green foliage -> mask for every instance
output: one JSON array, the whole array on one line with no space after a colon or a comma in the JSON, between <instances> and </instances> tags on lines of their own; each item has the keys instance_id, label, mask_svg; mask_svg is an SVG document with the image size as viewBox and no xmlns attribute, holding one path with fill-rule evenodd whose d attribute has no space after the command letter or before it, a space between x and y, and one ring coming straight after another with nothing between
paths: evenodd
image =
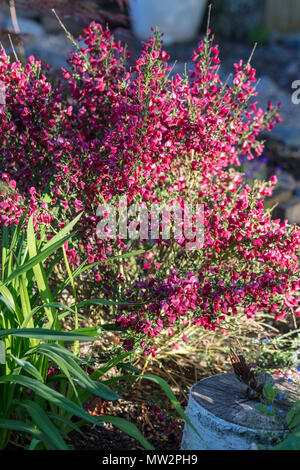
<instances>
[{"instance_id":1,"label":"green foliage","mask_svg":"<svg viewBox=\"0 0 300 470\"><path fill-rule=\"evenodd\" d=\"M298 400L293 406L288 413L286 417L286 421L288 425L288 427L292 432L279 444L275 448L275 450L300 450L300 400Z\"/></svg>"},{"instance_id":2,"label":"green foliage","mask_svg":"<svg viewBox=\"0 0 300 470\"><path fill-rule=\"evenodd\" d=\"M15 431L31 436L30 448L41 448L65 450L71 448L68 442L68 435L71 430L81 431L71 420L74 415L82 419L82 425L89 422L101 426L103 422L110 422L138 440L147 449L153 448L133 424L123 419L107 416L96 418L88 414L83 408L84 401L93 394L106 400L116 401L119 397L109 386L97 380L128 355L121 355L105 365L94 377L88 376L84 369L85 365L84 361L62 344L97 340L103 329L98 329L90 334L89 330L82 329L78 331L77 303L71 309L56 301L56 296L52 292L43 262L62 247L73 236L68 234L78 220L80 216L48 241L45 233L39 233L39 241L34 231L32 218L29 222L26 237L22 228L23 219L11 233L4 226L2 236L2 257L0 291L0 448L5 448L10 439L11 433ZM72 316L76 329L72 332L62 331L61 317ZM59 373L53 376L48 373L54 366ZM71 270L68 265L69 280L74 287ZM63 262L63 252L55 260ZM101 299L94 299L94 303L101 303Z\"/></svg>"},{"instance_id":3,"label":"green foliage","mask_svg":"<svg viewBox=\"0 0 300 470\"><path fill-rule=\"evenodd\" d=\"M74 236L74 232L69 233L81 216L79 216L48 241L46 231L40 231L36 237L31 217L25 234L22 226L23 220L11 232L4 226L2 236L2 256L0 290L0 448L5 449L13 432L18 432L31 439L25 440L28 449L52 449L65 450L72 449L68 436L71 431L75 430L80 433L80 427L88 423L101 426L103 422L111 423L140 442L145 449L150 450L154 448L142 435L135 425L122 418L104 415L94 417L84 410L83 404L93 395L109 401L119 400L119 396L109 386L125 378L132 380L146 378L159 384L181 417L189 422L168 384L162 379L153 375L141 376L139 370L128 363L129 352L117 353L89 375L85 372L90 363L79 356L79 342L99 340L103 331L116 329L114 325L106 325L79 329L79 310L89 305L117 306L119 302L103 299L93 299L77 302L75 279L84 270L91 267L84 263L72 273L70 266L65 255L64 244ZM57 300L63 286L57 286L54 294L50 286L49 277L52 270L45 267L45 260L55 254L56 263L65 263L67 276L62 285L71 284L75 303L70 308ZM72 331L63 331L63 322L67 317L75 325ZM105 375L115 367L122 373L106 381ZM123 257L135 256L135 252L121 255ZM128 376L122 376L123 370L133 374ZM81 420L75 423L71 420L75 416ZM69 348L73 343L73 353Z\"/></svg>"},{"instance_id":4,"label":"green foliage","mask_svg":"<svg viewBox=\"0 0 300 470\"><path fill-rule=\"evenodd\" d=\"M286 420L288 425L290 429L292 429L300 425L300 400L296 402L288 413L286 417Z\"/></svg>"},{"instance_id":5,"label":"green foliage","mask_svg":"<svg viewBox=\"0 0 300 470\"><path fill-rule=\"evenodd\" d=\"M278 393L276 389L272 387L272 385L269 378L265 382L263 390L263 394L265 398L269 405L272 405Z\"/></svg>"},{"instance_id":6,"label":"green foliage","mask_svg":"<svg viewBox=\"0 0 300 470\"><path fill-rule=\"evenodd\" d=\"M298 428L279 444L276 446L274 450L300 450L300 426L298 426Z\"/></svg>"},{"instance_id":7,"label":"green foliage","mask_svg":"<svg viewBox=\"0 0 300 470\"><path fill-rule=\"evenodd\" d=\"M271 32L269 28L265 27L252 27L254 28L249 28L247 32L247 39L250 44L254 44L256 43L260 44L264 44L268 42Z\"/></svg>"},{"instance_id":8,"label":"green foliage","mask_svg":"<svg viewBox=\"0 0 300 470\"><path fill-rule=\"evenodd\" d=\"M300 400L296 401L292 407L287 414L284 420L282 418L278 413L277 408L272 406L277 395L278 395L278 391L274 388L272 386L268 379L265 385L263 391L264 396L268 404L259 404L255 407L264 414L268 416L274 417L278 419L284 427L289 429L290 432L281 442L274 447L274 450L300 450Z\"/></svg>"}]
</instances>

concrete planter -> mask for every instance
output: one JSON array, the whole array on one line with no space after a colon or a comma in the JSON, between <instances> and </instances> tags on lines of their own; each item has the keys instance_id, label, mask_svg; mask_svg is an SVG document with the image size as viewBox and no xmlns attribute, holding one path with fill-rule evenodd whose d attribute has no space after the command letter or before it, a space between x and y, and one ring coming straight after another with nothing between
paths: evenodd
<instances>
[{"instance_id":1,"label":"concrete planter","mask_svg":"<svg viewBox=\"0 0 300 470\"><path fill-rule=\"evenodd\" d=\"M164 33L164 44L170 44L176 42L181 42L193 39L197 34L198 29L203 18L207 0L131 0L130 5L130 13L133 31L136 36L142 40L147 40L151 32L151 27L159 27L160 31Z\"/></svg>"},{"instance_id":2,"label":"concrete planter","mask_svg":"<svg viewBox=\"0 0 300 470\"><path fill-rule=\"evenodd\" d=\"M294 389L291 385L274 378L275 386L284 396L288 394L288 398L279 403L283 419L279 421L277 418L264 415L256 408L257 402L245 398L246 386L238 381L233 373L215 375L202 380L191 388L186 414L202 437L201 440L189 425L185 424L181 446L181 450L251 450L259 447L270 448L285 436L286 432L282 424L285 416L292 404L299 396L299 387Z\"/></svg>"}]
</instances>

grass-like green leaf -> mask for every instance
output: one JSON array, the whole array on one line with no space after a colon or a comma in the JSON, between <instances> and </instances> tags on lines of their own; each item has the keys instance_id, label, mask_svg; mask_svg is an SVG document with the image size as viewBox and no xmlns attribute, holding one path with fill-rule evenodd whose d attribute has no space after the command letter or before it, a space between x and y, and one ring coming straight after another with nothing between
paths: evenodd
<instances>
[{"instance_id":1,"label":"grass-like green leaf","mask_svg":"<svg viewBox=\"0 0 300 470\"><path fill-rule=\"evenodd\" d=\"M0 419L0 428L6 430L16 431L18 432L27 433L31 435L37 440L46 443L46 445L50 445L50 442L48 440L46 435L39 429L25 422L17 420L4 419Z\"/></svg>"},{"instance_id":2,"label":"grass-like green leaf","mask_svg":"<svg viewBox=\"0 0 300 470\"><path fill-rule=\"evenodd\" d=\"M25 408L28 413L41 431L47 436L47 439L51 446L50 449L55 450L69 450L69 448L63 439L58 429L53 423L45 411L35 402L26 400L20 403L21 406Z\"/></svg>"},{"instance_id":3,"label":"grass-like green leaf","mask_svg":"<svg viewBox=\"0 0 300 470\"><path fill-rule=\"evenodd\" d=\"M12 335L13 336L27 338L33 338L43 340L62 341L66 342L83 341L95 341L95 337L90 337L83 335L76 334L48 329L38 328L19 328L15 329L0 330L0 338Z\"/></svg>"},{"instance_id":4,"label":"grass-like green leaf","mask_svg":"<svg viewBox=\"0 0 300 470\"><path fill-rule=\"evenodd\" d=\"M167 396L178 413L192 428L201 439L203 439L202 438L198 432L192 424L189 419L184 412L181 406L170 387L166 381L160 377L151 374L148 374L140 376L143 379L147 379L152 381L156 383L160 386Z\"/></svg>"},{"instance_id":5,"label":"grass-like green leaf","mask_svg":"<svg viewBox=\"0 0 300 470\"><path fill-rule=\"evenodd\" d=\"M15 269L12 273L0 286L9 284L10 282L22 274L32 269L33 267L42 262L61 247L61 246L73 236L70 234L52 245L46 248L41 251L35 256L27 261L22 265Z\"/></svg>"},{"instance_id":6,"label":"grass-like green leaf","mask_svg":"<svg viewBox=\"0 0 300 470\"><path fill-rule=\"evenodd\" d=\"M127 435L131 436L140 442L146 450L154 450L154 448L143 436L136 426L123 418L121 418L113 416L102 415L98 417L99 422L103 422L110 423L117 427L127 434Z\"/></svg>"},{"instance_id":7,"label":"grass-like green leaf","mask_svg":"<svg viewBox=\"0 0 300 470\"><path fill-rule=\"evenodd\" d=\"M16 362L19 366L28 372L31 376L40 381L43 382L43 379L39 371L34 365L27 361L21 358L16 358L12 353L11 356Z\"/></svg>"},{"instance_id":8,"label":"grass-like green leaf","mask_svg":"<svg viewBox=\"0 0 300 470\"><path fill-rule=\"evenodd\" d=\"M71 353L58 344L41 344L34 349L48 357L59 366L66 376L70 376L83 388L93 394L107 400L112 401L121 398L116 393L107 386L99 382L92 380L86 373L77 363L74 359L76 356L69 354Z\"/></svg>"},{"instance_id":9,"label":"grass-like green leaf","mask_svg":"<svg viewBox=\"0 0 300 470\"><path fill-rule=\"evenodd\" d=\"M44 304L51 303L53 299L52 300L52 295L45 272L41 262L37 263L32 267L37 285L39 290L40 296ZM27 244L30 258L33 259L38 254L37 249L37 244L35 235L34 231L33 220L33 214L29 220L27 230ZM49 321L54 322L55 314L55 310L52 308L45 307L45 312L47 316ZM55 323L55 328L60 330L60 325L56 318ZM26 316L31 312L31 308L26 312Z\"/></svg>"},{"instance_id":10,"label":"grass-like green leaf","mask_svg":"<svg viewBox=\"0 0 300 470\"><path fill-rule=\"evenodd\" d=\"M54 236L43 246L43 250L45 250L57 244L59 242L61 247L64 243L65 242L61 243L68 234L77 223L80 219L82 215L82 213L80 213L80 214L62 229L61 229L59 233Z\"/></svg>"},{"instance_id":11,"label":"grass-like green leaf","mask_svg":"<svg viewBox=\"0 0 300 470\"><path fill-rule=\"evenodd\" d=\"M92 416L86 412L79 406L58 392L35 380L27 377L14 375L10 375L8 376L0 377L0 387L2 383L16 383L26 388L30 389L38 395L56 406L65 410L73 415L77 416L92 424L101 425L101 421L104 421L103 417L99 419ZM136 431L133 436L148 450L152 450L153 448L150 443L148 443L135 426L133 424L128 428L131 436L133 432L133 427L136 428ZM112 424L125 431L123 418L107 417L105 419L108 423L108 419L115 419ZM39 434L34 436L40 439L40 432Z\"/></svg>"},{"instance_id":12,"label":"grass-like green leaf","mask_svg":"<svg viewBox=\"0 0 300 470\"><path fill-rule=\"evenodd\" d=\"M145 375L139 375L137 379L147 379L152 381L156 383L160 386L167 396L179 415L194 431L198 435L201 440L202 437L184 412L180 404L176 398L170 387L166 381L160 377L150 374ZM128 376L122 376L122 379L127 380L131 380L136 377L130 375Z\"/></svg>"}]
</instances>

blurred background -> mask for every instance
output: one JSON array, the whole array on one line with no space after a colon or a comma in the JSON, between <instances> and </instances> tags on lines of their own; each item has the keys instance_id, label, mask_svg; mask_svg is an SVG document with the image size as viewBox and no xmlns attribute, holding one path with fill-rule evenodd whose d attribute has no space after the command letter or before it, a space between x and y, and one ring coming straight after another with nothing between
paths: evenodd
<instances>
[{"instance_id":1,"label":"blurred background","mask_svg":"<svg viewBox=\"0 0 300 470\"><path fill-rule=\"evenodd\" d=\"M51 74L58 77L60 68L66 65L65 60L72 46L53 12L53 8L68 30L76 38L91 21L108 24L117 39L127 43L132 55L128 67L134 62L141 50L141 41L148 38L151 26L158 26L164 34L165 48L171 57L170 62L173 66L172 74L182 73L191 66L190 58L199 38L205 34L208 16L208 4L212 4L210 26L220 47L221 68L220 75L224 80L233 70L233 63L241 59L248 60L255 42L257 46L252 61L260 80L257 87L259 104L264 108L270 99L274 104L282 102L281 116L285 120L270 133L261 137L266 140L265 152L262 157L249 163L241 159L242 168L248 178L267 178L276 172L279 182L273 196L265 203L269 207L276 206L273 213L275 218L288 219L290 223L300 224L300 104L296 104L300 99L300 0L101 0L8 0L0 0L0 40L7 53L12 54L14 49L20 59L33 55L51 65Z\"/></svg>"}]
</instances>

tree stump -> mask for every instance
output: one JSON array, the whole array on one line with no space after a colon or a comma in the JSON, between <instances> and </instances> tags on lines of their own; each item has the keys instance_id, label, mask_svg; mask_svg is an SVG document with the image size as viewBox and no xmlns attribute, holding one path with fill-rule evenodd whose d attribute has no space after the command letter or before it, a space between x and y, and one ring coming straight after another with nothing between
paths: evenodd
<instances>
[{"instance_id":1,"label":"tree stump","mask_svg":"<svg viewBox=\"0 0 300 470\"><path fill-rule=\"evenodd\" d=\"M279 393L273 404L272 410L277 410L276 416L270 416L257 409L258 402L247 398L246 394L247 386L239 381L233 372L213 376L202 380L191 388L186 414L202 437L202 440L186 422L185 424L181 446L181 450L248 450L260 447L270 448L287 434L287 426L285 418L292 405L300 398L299 385L293 382L289 383L278 376L269 376L272 384Z\"/></svg>"}]
</instances>

